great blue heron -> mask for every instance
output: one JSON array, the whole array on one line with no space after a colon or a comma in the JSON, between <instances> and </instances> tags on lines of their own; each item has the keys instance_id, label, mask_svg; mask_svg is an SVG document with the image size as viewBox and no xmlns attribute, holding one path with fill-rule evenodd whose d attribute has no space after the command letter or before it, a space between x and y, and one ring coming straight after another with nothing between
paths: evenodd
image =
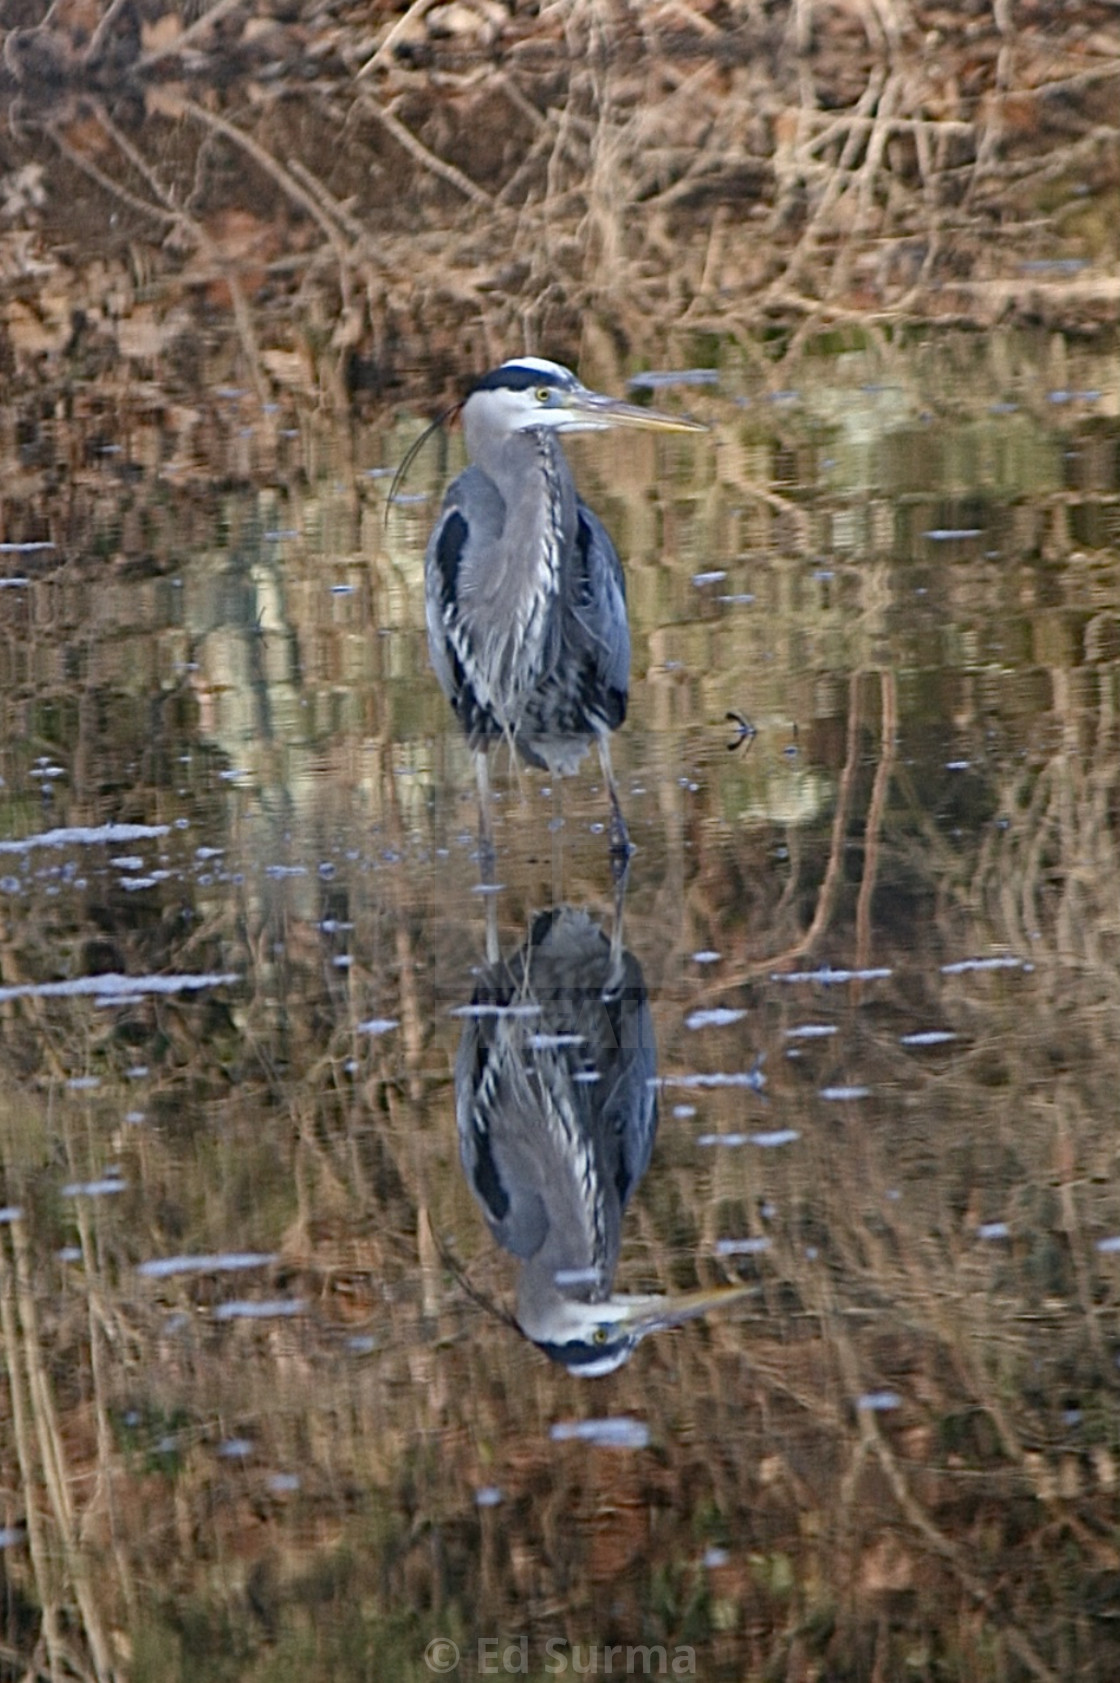
<instances>
[{"instance_id":1,"label":"great blue heron","mask_svg":"<svg viewBox=\"0 0 1120 1683\"><path fill-rule=\"evenodd\" d=\"M480 380L459 407L470 466L451 483L426 550L425 577L429 648L436 675L475 751L483 842L490 852L487 748L495 739L509 739L527 762L556 774L571 774L595 740L610 797L612 849L624 855L630 847L611 765L608 738L626 716L630 657L625 581L617 553L601 521L579 496L558 435L620 426L677 432L706 430L700 425L590 392L567 368L541 358L523 357L509 361Z\"/></svg>"},{"instance_id":2,"label":"great blue heron","mask_svg":"<svg viewBox=\"0 0 1120 1683\"><path fill-rule=\"evenodd\" d=\"M621 1366L645 1333L681 1321L745 1292L741 1286L674 1297L614 1295L623 1211L649 1163L657 1127L655 1035L641 968L622 944L619 890L611 939L584 910L563 905L537 916L527 941L508 962L488 965L477 984L460 1043L455 1078L460 1159L495 1240L520 1260L515 1316L522 1332L550 1357L586 1377L602 1376Z\"/></svg>"}]
</instances>

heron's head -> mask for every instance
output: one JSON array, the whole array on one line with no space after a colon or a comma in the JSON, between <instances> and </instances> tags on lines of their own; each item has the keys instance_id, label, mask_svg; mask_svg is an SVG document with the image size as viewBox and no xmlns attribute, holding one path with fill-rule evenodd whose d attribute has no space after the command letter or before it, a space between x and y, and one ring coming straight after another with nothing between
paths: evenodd
<instances>
[{"instance_id":1,"label":"heron's head","mask_svg":"<svg viewBox=\"0 0 1120 1683\"><path fill-rule=\"evenodd\" d=\"M509 361L480 379L464 402L461 410L464 426L504 437L517 432L548 431L558 432L599 431L614 427L677 432L707 431L701 424L613 399L585 388L569 369L547 360L528 356Z\"/></svg>"},{"instance_id":2,"label":"heron's head","mask_svg":"<svg viewBox=\"0 0 1120 1683\"><path fill-rule=\"evenodd\" d=\"M648 1295L612 1295L596 1303L556 1296L530 1314L529 1305L519 1301L517 1318L523 1332L552 1360L564 1365L576 1376L590 1378L604 1377L625 1364L641 1340L651 1332L665 1329L742 1299L757 1288L744 1285L725 1286L672 1296Z\"/></svg>"}]
</instances>

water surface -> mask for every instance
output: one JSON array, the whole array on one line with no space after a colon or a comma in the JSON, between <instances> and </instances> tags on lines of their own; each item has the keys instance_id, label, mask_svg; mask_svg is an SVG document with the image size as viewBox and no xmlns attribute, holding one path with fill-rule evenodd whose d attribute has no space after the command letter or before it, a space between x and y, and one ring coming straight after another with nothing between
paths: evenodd
<instances>
[{"instance_id":1,"label":"water surface","mask_svg":"<svg viewBox=\"0 0 1120 1683\"><path fill-rule=\"evenodd\" d=\"M516 1266L492 1241L459 1170L452 1069L486 943L471 762L426 663L422 547L460 440L432 444L391 507L388 479L422 417L357 428L265 418L236 390L215 398L209 446L181 453L171 420L146 417L83 458L82 419L39 423L34 466L12 483L0 558L1 1296L9 1380L0 1535L15 1628L45 1602L106 1678L423 1677L456 1646L463 1677L510 1650L538 1676L612 1645L654 1644L701 1676L927 1676L998 1676L1115 1676L1120 1045L1120 397L1113 358L1042 342L994 338L824 349L780 392L729 358L711 378L656 393L711 423L708 437L574 443L576 475L625 557L635 649L631 713L613 748L635 853L624 909L626 943L643 967L656 1037L660 1126L650 1167L625 1216L617 1288L642 1293L745 1284L727 1309L649 1335L610 1378L581 1382L541 1356L509 1323ZM611 927L606 799L592 758L562 789L497 757L498 935L508 957L541 909L570 903ZM61 461L87 464L62 496Z\"/></svg>"}]
</instances>

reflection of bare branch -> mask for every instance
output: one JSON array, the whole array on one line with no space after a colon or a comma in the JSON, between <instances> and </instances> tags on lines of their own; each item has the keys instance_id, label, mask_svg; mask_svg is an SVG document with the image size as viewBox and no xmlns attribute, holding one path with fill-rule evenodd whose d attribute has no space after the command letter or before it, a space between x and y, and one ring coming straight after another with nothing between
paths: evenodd
<instances>
[{"instance_id":1,"label":"reflection of bare branch","mask_svg":"<svg viewBox=\"0 0 1120 1683\"><path fill-rule=\"evenodd\" d=\"M178 35L164 46L154 48L142 55L136 67L137 71L143 72L171 57L178 56L214 27L221 19L240 5L243 0L214 0L213 4Z\"/></svg>"},{"instance_id":2,"label":"reflection of bare branch","mask_svg":"<svg viewBox=\"0 0 1120 1683\"><path fill-rule=\"evenodd\" d=\"M157 220L178 224L185 220L182 211L154 204L141 198L108 175L94 162L71 146L60 131L54 125L47 125L46 131L61 153L79 170L105 189L111 196L126 204L143 215Z\"/></svg>"},{"instance_id":3,"label":"reflection of bare branch","mask_svg":"<svg viewBox=\"0 0 1120 1683\"><path fill-rule=\"evenodd\" d=\"M89 64L96 63L101 47L117 17L127 4L127 0L110 0L110 3L100 18L91 36L83 55L84 60Z\"/></svg>"},{"instance_id":4,"label":"reflection of bare branch","mask_svg":"<svg viewBox=\"0 0 1120 1683\"><path fill-rule=\"evenodd\" d=\"M489 206L493 204L492 196L479 187L461 171L432 152L394 115L382 107L366 90L360 96L361 106L377 119L406 151L427 170L445 180L476 204Z\"/></svg>"},{"instance_id":5,"label":"reflection of bare branch","mask_svg":"<svg viewBox=\"0 0 1120 1683\"><path fill-rule=\"evenodd\" d=\"M262 403L267 400L268 390L261 364L258 345L249 306L232 264L227 263L217 245L198 221L176 206L171 196L159 181L154 171L99 104L94 104L94 113L101 125L132 164L163 200L169 209L175 211L180 226L186 228L199 247L221 272L229 287L238 331L258 397Z\"/></svg>"},{"instance_id":6,"label":"reflection of bare branch","mask_svg":"<svg viewBox=\"0 0 1120 1683\"><path fill-rule=\"evenodd\" d=\"M894 671L881 671L880 676L880 703L881 707L880 754L865 824L864 854L855 923L856 939L856 965L861 968L869 964L871 944L871 909L877 873L887 793L892 775L897 745L897 686Z\"/></svg>"},{"instance_id":7,"label":"reflection of bare branch","mask_svg":"<svg viewBox=\"0 0 1120 1683\"><path fill-rule=\"evenodd\" d=\"M842 877L852 791L859 764L859 735L861 720L859 696L861 673L852 673L849 684L849 710L845 761L839 780L826 869L818 894L813 916L809 926L795 942L777 954L751 960L733 974L725 974L717 985L720 991L773 968L788 965L812 950L831 920Z\"/></svg>"},{"instance_id":8,"label":"reflection of bare branch","mask_svg":"<svg viewBox=\"0 0 1120 1683\"><path fill-rule=\"evenodd\" d=\"M874 1457L903 1516L927 1547L947 1562L970 1597L984 1608L1004 1639L1031 1673L1045 1683L1058 1683L1058 1677L1037 1652L1029 1637L1004 1615L994 1591L969 1565L963 1549L934 1519L914 1493L872 1407L857 1406L860 1446ZM826 1301L831 1341L839 1360L849 1396L853 1403L865 1392L856 1350L825 1273L818 1275L820 1291Z\"/></svg>"},{"instance_id":9,"label":"reflection of bare branch","mask_svg":"<svg viewBox=\"0 0 1120 1683\"><path fill-rule=\"evenodd\" d=\"M227 119L186 98L175 101L183 114L224 137L247 154L267 174L277 183L288 198L308 212L324 233L338 257L341 272L345 272L351 252L342 239L337 227L323 209L317 197L298 182L279 160L246 131Z\"/></svg>"},{"instance_id":10,"label":"reflection of bare branch","mask_svg":"<svg viewBox=\"0 0 1120 1683\"><path fill-rule=\"evenodd\" d=\"M355 80L366 76L386 60L398 41L406 31L410 25L416 23L436 4L438 0L413 0L406 10L392 25L384 38L372 55L365 61L355 73Z\"/></svg>"}]
</instances>

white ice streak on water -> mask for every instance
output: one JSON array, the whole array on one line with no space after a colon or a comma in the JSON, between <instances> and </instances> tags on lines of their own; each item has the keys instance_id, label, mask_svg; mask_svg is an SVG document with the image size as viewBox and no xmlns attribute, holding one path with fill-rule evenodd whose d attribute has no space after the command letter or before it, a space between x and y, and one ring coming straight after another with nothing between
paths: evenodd
<instances>
[{"instance_id":1,"label":"white ice streak on water","mask_svg":"<svg viewBox=\"0 0 1120 1683\"><path fill-rule=\"evenodd\" d=\"M373 1036L379 1036L399 1027L399 1020L386 1017L380 1018L374 1017L358 1024L355 1033Z\"/></svg>"},{"instance_id":2,"label":"white ice streak on water","mask_svg":"<svg viewBox=\"0 0 1120 1683\"><path fill-rule=\"evenodd\" d=\"M1028 970L1033 968L1029 962L1010 955L1001 955L989 957L965 959L945 964L940 967L941 973L945 975L955 975L973 972L1006 969L1019 969Z\"/></svg>"},{"instance_id":3,"label":"white ice streak on water","mask_svg":"<svg viewBox=\"0 0 1120 1683\"><path fill-rule=\"evenodd\" d=\"M745 1009L736 1009L724 1007L694 1010L685 1020L686 1027L691 1030L697 1030L707 1027L729 1026L743 1019L747 1014Z\"/></svg>"},{"instance_id":4,"label":"white ice streak on water","mask_svg":"<svg viewBox=\"0 0 1120 1683\"><path fill-rule=\"evenodd\" d=\"M169 995L235 983L240 979L236 973L216 973L192 975L152 975L132 977L110 972L93 976L73 978L63 981L15 985L0 988L0 1002L24 998L64 998L93 996L98 1003L119 1003L132 1002L146 995Z\"/></svg>"},{"instance_id":5,"label":"white ice streak on water","mask_svg":"<svg viewBox=\"0 0 1120 1683\"><path fill-rule=\"evenodd\" d=\"M766 1077L759 1068L746 1071L691 1073L661 1078L659 1084L664 1088L710 1089L729 1088L747 1088L754 1091L761 1091L766 1085Z\"/></svg>"},{"instance_id":6,"label":"white ice streak on water","mask_svg":"<svg viewBox=\"0 0 1120 1683\"><path fill-rule=\"evenodd\" d=\"M843 984L856 981L887 979L892 975L891 967L872 967L856 969L834 969L827 965L812 971L784 972L772 972L770 980L781 983L815 983L827 986Z\"/></svg>"},{"instance_id":7,"label":"white ice streak on water","mask_svg":"<svg viewBox=\"0 0 1120 1683\"><path fill-rule=\"evenodd\" d=\"M558 1442L574 1440L587 1442L598 1447L626 1450L640 1450L648 1446L650 1434L647 1424L632 1417L621 1416L606 1418L556 1422L550 1429L550 1439Z\"/></svg>"},{"instance_id":8,"label":"white ice streak on water","mask_svg":"<svg viewBox=\"0 0 1120 1683\"><path fill-rule=\"evenodd\" d=\"M21 839L0 841L0 853L16 854L28 852L38 847L57 848L78 845L84 846L105 844L116 845L164 836L170 833L170 825L145 825L121 823L110 823L98 826L71 826L38 833Z\"/></svg>"},{"instance_id":9,"label":"white ice streak on water","mask_svg":"<svg viewBox=\"0 0 1120 1683\"><path fill-rule=\"evenodd\" d=\"M810 1039L830 1037L838 1033L838 1026L834 1024L819 1024L809 1023L792 1027L785 1030L785 1039Z\"/></svg>"},{"instance_id":10,"label":"white ice streak on water","mask_svg":"<svg viewBox=\"0 0 1120 1683\"><path fill-rule=\"evenodd\" d=\"M88 1196L93 1197L118 1194L127 1189L128 1184L119 1174L108 1174L103 1177L85 1182L71 1182L61 1187L61 1195L68 1197Z\"/></svg>"},{"instance_id":11,"label":"white ice streak on water","mask_svg":"<svg viewBox=\"0 0 1120 1683\"><path fill-rule=\"evenodd\" d=\"M901 1404L901 1397L896 1393L889 1390L882 1390L862 1394L857 1400L857 1407L868 1412L886 1412L899 1408Z\"/></svg>"},{"instance_id":12,"label":"white ice streak on water","mask_svg":"<svg viewBox=\"0 0 1120 1683\"><path fill-rule=\"evenodd\" d=\"M835 1102L848 1102L864 1098L869 1095L870 1090L867 1086L855 1085L836 1085L821 1089L819 1096L823 1099Z\"/></svg>"},{"instance_id":13,"label":"white ice streak on water","mask_svg":"<svg viewBox=\"0 0 1120 1683\"><path fill-rule=\"evenodd\" d=\"M979 1224L976 1230L977 1239L988 1242L1010 1238L1010 1228L1007 1222L1001 1221L994 1221Z\"/></svg>"},{"instance_id":14,"label":"white ice streak on water","mask_svg":"<svg viewBox=\"0 0 1120 1683\"><path fill-rule=\"evenodd\" d=\"M448 1013L453 1017L472 1018L495 1017L511 1018L540 1016L542 1007L536 1002L517 1005L501 1005L489 1002L480 1002L454 1008Z\"/></svg>"},{"instance_id":15,"label":"white ice streak on water","mask_svg":"<svg viewBox=\"0 0 1120 1683\"><path fill-rule=\"evenodd\" d=\"M217 1306L214 1311L214 1320L221 1321L244 1319L261 1319L299 1316L308 1307L304 1298L289 1299L257 1300L229 1300Z\"/></svg>"},{"instance_id":16,"label":"white ice streak on water","mask_svg":"<svg viewBox=\"0 0 1120 1683\"><path fill-rule=\"evenodd\" d=\"M630 387L636 389L656 390L679 386L697 386L718 385L721 377L718 369L696 367L680 370L649 370L634 376L627 382Z\"/></svg>"},{"instance_id":17,"label":"white ice streak on water","mask_svg":"<svg viewBox=\"0 0 1120 1683\"><path fill-rule=\"evenodd\" d=\"M766 1237L737 1239L723 1239L716 1242L715 1253L723 1257L760 1254L770 1249L771 1241Z\"/></svg>"},{"instance_id":18,"label":"white ice streak on water","mask_svg":"<svg viewBox=\"0 0 1120 1683\"><path fill-rule=\"evenodd\" d=\"M801 1137L799 1131L791 1128L750 1133L709 1133L698 1136L696 1144L705 1147L719 1146L726 1147L736 1147L748 1144L764 1149L771 1149L795 1142Z\"/></svg>"},{"instance_id":19,"label":"white ice streak on water","mask_svg":"<svg viewBox=\"0 0 1120 1683\"><path fill-rule=\"evenodd\" d=\"M150 1278L166 1278L181 1274L193 1274L245 1270L273 1265L278 1259L276 1253L228 1252L230 1253L185 1254L151 1259L137 1265L137 1273Z\"/></svg>"},{"instance_id":20,"label":"white ice streak on water","mask_svg":"<svg viewBox=\"0 0 1120 1683\"><path fill-rule=\"evenodd\" d=\"M914 1031L900 1036L900 1044L907 1046L931 1046L943 1044L956 1040L958 1036L955 1031L941 1030L927 1030L925 1031Z\"/></svg>"}]
</instances>

